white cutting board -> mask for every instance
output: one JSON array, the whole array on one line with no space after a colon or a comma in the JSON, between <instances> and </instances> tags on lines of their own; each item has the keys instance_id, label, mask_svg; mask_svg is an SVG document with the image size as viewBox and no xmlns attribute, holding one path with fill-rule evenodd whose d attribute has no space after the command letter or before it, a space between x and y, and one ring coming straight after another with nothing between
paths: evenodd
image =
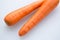
<instances>
[{"instance_id":1,"label":"white cutting board","mask_svg":"<svg viewBox=\"0 0 60 40\"><path fill-rule=\"evenodd\" d=\"M48 15L43 21L42 19L42 23L41 21L38 25L34 26L36 27L34 28L28 33L24 36L22 37L18 36L18 31L23 25L31 16L31 15L35 13L33 11L32 14L29 15L24 18L16 24L15 25L10 27L5 24L4 20L3 20L6 15L10 12L17 9L22 7L23 6L27 5L37 0L0 0L0 40L60 40L60 4L52 11L50 15Z\"/></svg>"}]
</instances>

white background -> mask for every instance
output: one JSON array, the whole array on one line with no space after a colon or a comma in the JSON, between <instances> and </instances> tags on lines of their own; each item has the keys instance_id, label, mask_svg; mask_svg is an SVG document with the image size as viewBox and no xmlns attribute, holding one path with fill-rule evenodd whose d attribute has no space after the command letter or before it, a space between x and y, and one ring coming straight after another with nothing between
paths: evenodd
<instances>
[{"instance_id":1,"label":"white background","mask_svg":"<svg viewBox=\"0 0 60 40\"><path fill-rule=\"evenodd\" d=\"M22 7L23 6L27 5L37 0L0 0L0 40L60 40L60 4L49 14L51 15L48 15L43 21L42 19L42 23L41 21L38 25L35 26L37 27L34 28L28 33L24 36L20 37L18 34L18 31L23 25L31 16L34 12L33 12L29 15L25 17L16 24L15 25L10 27L6 25L4 21L4 17L10 12L17 9Z\"/></svg>"}]
</instances>

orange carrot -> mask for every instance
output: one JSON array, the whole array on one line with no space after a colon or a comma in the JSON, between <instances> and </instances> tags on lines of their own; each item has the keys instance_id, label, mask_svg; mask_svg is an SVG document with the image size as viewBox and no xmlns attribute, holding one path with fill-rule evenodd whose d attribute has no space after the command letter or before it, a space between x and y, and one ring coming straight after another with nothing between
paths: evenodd
<instances>
[{"instance_id":1,"label":"orange carrot","mask_svg":"<svg viewBox=\"0 0 60 40\"><path fill-rule=\"evenodd\" d=\"M25 23L21 29L20 29L18 33L19 33L20 36L23 36L24 35L29 31L36 25L37 25L37 23L41 22L43 18L44 18L56 7L59 2L59 0L45 0L44 2L34 15L31 17L32 18L28 20L27 23Z\"/></svg>"},{"instance_id":2,"label":"orange carrot","mask_svg":"<svg viewBox=\"0 0 60 40\"><path fill-rule=\"evenodd\" d=\"M43 2L43 0L39 1L37 1L28 5L21 8L10 13L4 18L4 20L6 23L6 24L10 26L15 24L16 23L24 17L29 14L31 13L29 12L31 12L37 8L40 7L40 6Z\"/></svg>"}]
</instances>

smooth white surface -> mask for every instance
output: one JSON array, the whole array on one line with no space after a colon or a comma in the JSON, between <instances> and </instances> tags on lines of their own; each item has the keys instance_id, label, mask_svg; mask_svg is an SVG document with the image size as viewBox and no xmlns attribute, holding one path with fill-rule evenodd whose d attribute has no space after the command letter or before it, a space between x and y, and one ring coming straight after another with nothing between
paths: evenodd
<instances>
[{"instance_id":1,"label":"smooth white surface","mask_svg":"<svg viewBox=\"0 0 60 40\"><path fill-rule=\"evenodd\" d=\"M19 37L18 35L18 31L21 27L31 16L34 12L31 12L33 13L29 15L24 18L19 22L15 25L11 27L9 27L5 24L4 20L3 20L6 15L10 12L19 8L21 8L21 7L26 5L32 2L37 1L35 0L0 0L0 40L60 40L60 3L51 13L51 14L47 16L44 20L37 25L36 26L35 28L34 28L28 33L24 36L23 37Z\"/></svg>"}]
</instances>

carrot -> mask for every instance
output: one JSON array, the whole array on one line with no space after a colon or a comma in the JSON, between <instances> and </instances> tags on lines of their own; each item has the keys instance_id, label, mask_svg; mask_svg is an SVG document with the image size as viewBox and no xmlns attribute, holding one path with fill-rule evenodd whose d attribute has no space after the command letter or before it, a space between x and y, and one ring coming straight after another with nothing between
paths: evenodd
<instances>
[{"instance_id":1,"label":"carrot","mask_svg":"<svg viewBox=\"0 0 60 40\"><path fill-rule=\"evenodd\" d=\"M44 18L56 7L59 2L59 0L45 0L43 4L42 4L40 8L39 6L39 8L35 14L26 22L28 23L25 23L21 29L20 29L18 33L20 37L21 36L22 36L26 34L26 32L27 34L29 30L30 31L36 24L37 26L37 23L41 22L43 18Z\"/></svg>"},{"instance_id":2,"label":"carrot","mask_svg":"<svg viewBox=\"0 0 60 40\"><path fill-rule=\"evenodd\" d=\"M24 17L29 14L31 13L29 12L31 12L37 8L40 7L40 6L43 2L43 0L39 1L37 1L28 5L16 10L8 14L4 19L4 20L6 23L6 24L10 26L15 24L16 23Z\"/></svg>"}]
</instances>

